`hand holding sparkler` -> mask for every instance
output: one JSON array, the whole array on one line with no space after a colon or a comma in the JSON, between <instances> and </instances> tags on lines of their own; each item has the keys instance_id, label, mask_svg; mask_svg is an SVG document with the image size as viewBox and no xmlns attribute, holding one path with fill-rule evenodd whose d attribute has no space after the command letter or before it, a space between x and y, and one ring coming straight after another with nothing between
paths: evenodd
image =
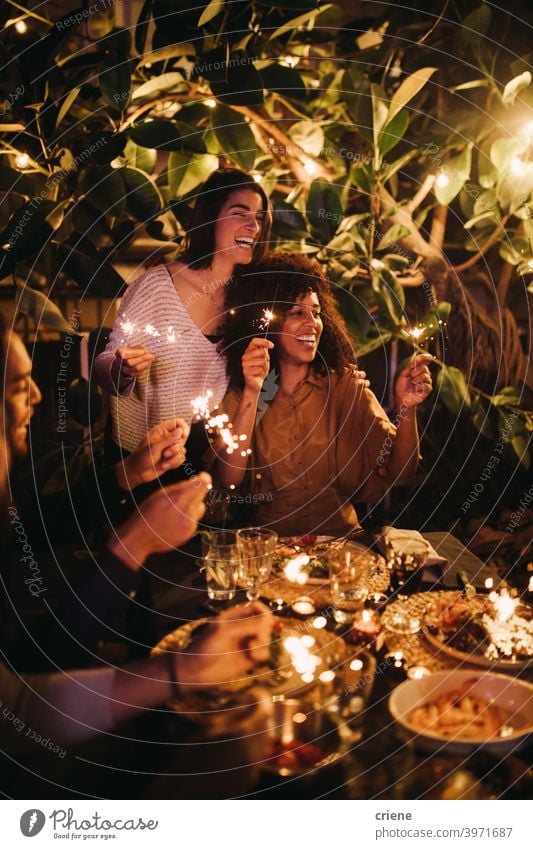
<instances>
[{"instance_id":1,"label":"hand holding sparkler","mask_svg":"<svg viewBox=\"0 0 533 849\"><path fill-rule=\"evenodd\" d=\"M431 354L418 354L411 361L400 373L397 379L395 387L395 393L397 406L399 409L402 405L407 408L415 407L425 400L431 392L432 388L432 380L428 365L435 360Z\"/></svg>"},{"instance_id":2,"label":"hand holding sparkler","mask_svg":"<svg viewBox=\"0 0 533 849\"><path fill-rule=\"evenodd\" d=\"M274 347L274 343L264 338L255 337L250 342L241 360L244 380L245 382L245 391L260 394L264 381L268 375L270 370L270 362L269 351Z\"/></svg>"},{"instance_id":3,"label":"hand holding sparkler","mask_svg":"<svg viewBox=\"0 0 533 849\"><path fill-rule=\"evenodd\" d=\"M134 379L138 377L148 369L155 358L155 356L143 346L135 346L131 347L120 347L116 349L115 355L119 362L118 367L119 376L125 378Z\"/></svg>"}]
</instances>

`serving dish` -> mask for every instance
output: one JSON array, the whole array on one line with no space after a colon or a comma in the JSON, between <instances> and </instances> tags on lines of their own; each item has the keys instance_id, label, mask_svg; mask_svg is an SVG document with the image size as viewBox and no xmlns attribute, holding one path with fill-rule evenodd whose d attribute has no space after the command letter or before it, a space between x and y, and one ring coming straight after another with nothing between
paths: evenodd
<instances>
[{"instance_id":1,"label":"serving dish","mask_svg":"<svg viewBox=\"0 0 533 849\"><path fill-rule=\"evenodd\" d=\"M480 749L497 756L515 752L526 745L533 731L533 686L525 681L500 674L469 669L438 672L419 678L409 679L395 688L389 698L388 707L402 737L424 751L433 752L444 750L450 754L467 755ZM440 722L433 721L432 711L428 711L428 721L424 722L420 709L429 706L447 705L451 706L442 712ZM486 732L479 732L479 719L485 711L485 707L492 710L490 720L486 725ZM457 730L456 715L452 716L452 711L464 711L463 731Z\"/></svg>"}]
</instances>

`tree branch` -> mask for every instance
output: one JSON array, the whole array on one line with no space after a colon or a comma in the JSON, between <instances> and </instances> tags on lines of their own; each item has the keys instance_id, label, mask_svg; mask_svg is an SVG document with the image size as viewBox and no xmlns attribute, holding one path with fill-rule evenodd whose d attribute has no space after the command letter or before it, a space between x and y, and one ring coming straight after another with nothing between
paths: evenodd
<instances>
[{"instance_id":1,"label":"tree branch","mask_svg":"<svg viewBox=\"0 0 533 849\"><path fill-rule=\"evenodd\" d=\"M436 177L434 174L428 174L418 190L410 201L405 205L405 209L412 215L429 193L433 187Z\"/></svg>"},{"instance_id":2,"label":"tree branch","mask_svg":"<svg viewBox=\"0 0 533 849\"><path fill-rule=\"evenodd\" d=\"M457 266L453 267L456 272L459 272L473 267L486 253L494 244L505 227L510 215L506 214L502 219L485 244L481 249L468 260Z\"/></svg>"}]
</instances>

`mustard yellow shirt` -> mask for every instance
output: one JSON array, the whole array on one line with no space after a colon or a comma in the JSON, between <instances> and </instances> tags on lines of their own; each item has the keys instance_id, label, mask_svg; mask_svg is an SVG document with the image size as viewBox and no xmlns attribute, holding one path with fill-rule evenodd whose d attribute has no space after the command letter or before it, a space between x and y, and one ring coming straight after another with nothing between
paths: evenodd
<instances>
[{"instance_id":1,"label":"mustard yellow shirt","mask_svg":"<svg viewBox=\"0 0 533 849\"><path fill-rule=\"evenodd\" d=\"M311 372L291 396L278 390L254 430L248 471L238 493L253 506L253 522L274 529L281 535L316 533L340 535L360 526L351 499L355 494L359 500L375 500L392 482L388 477L386 468L396 430L374 394L356 377L355 368L349 368L341 375L331 372L323 377ZM241 391L230 389L220 406L232 421L235 416L241 397Z\"/></svg>"}]
</instances>

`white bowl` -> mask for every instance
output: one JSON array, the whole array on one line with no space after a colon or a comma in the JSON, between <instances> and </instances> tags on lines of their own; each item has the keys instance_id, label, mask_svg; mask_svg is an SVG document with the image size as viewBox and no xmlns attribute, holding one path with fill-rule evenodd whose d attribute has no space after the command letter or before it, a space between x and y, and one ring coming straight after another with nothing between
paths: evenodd
<instances>
[{"instance_id":1,"label":"white bowl","mask_svg":"<svg viewBox=\"0 0 533 849\"><path fill-rule=\"evenodd\" d=\"M394 689L389 698L389 711L400 727L402 736L420 748L432 752L445 749L448 754L466 755L481 748L485 751L497 756L517 751L527 744L529 736L533 734L533 685L521 680L500 674L480 672L471 669L438 672L418 679L409 679ZM471 682L468 692L485 700L496 704L509 718L509 724L516 728L510 735L500 738L462 738L456 735L452 738L430 731L421 731L406 719L414 709L428 701L436 700L439 696L464 687L467 681Z\"/></svg>"}]
</instances>

